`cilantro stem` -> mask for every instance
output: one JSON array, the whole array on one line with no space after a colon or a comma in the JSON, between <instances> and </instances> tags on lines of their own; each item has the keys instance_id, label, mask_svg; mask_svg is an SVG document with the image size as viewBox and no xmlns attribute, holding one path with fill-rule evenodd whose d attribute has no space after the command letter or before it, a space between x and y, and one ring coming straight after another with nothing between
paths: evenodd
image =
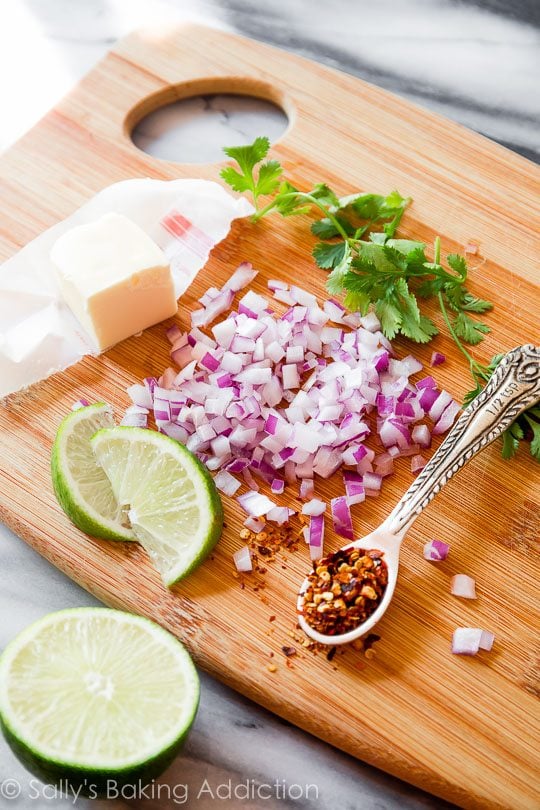
<instances>
[{"instance_id":1,"label":"cilantro stem","mask_svg":"<svg viewBox=\"0 0 540 810\"><path fill-rule=\"evenodd\" d=\"M474 380L478 381L479 378L487 382L490 377L489 371L475 360L466 349L461 341L458 337L449 319L442 292L439 291L437 295L441 312L446 325L453 340L458 348L468 361L470 372Z\"/></svg>"},{"instance_id":2,"label":"cilantro stem","mask_svg":"<svg viewBox=\"0 0 540 810\"><path fill-rule=\"evenodd\" d=\"M256 212L252 217L252 221L256 222L277 207L277 203L283 200L293 198L300 198L305 200L320 209L331 222L345 241L349 242L349 236L337 218L332 214L328 208L315 197L309 193L297 191L293 191L284 194L280 194L275 200L273 200L264 207Z\"/></svg>"}]
</instances>

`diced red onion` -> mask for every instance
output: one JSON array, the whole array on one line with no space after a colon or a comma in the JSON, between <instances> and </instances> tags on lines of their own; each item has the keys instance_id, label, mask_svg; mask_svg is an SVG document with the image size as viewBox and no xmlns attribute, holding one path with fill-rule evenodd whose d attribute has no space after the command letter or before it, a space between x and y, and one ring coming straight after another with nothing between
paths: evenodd
<instances>
[{"instance_id":1,"label":"diced red onion","mask_svg":"<svg viewBox=\"0 0 540 810\"><path fill-rule=\"evenodd\" d=\"M278 280L269 280L267 283L268 288L272 291L281 290L289 290L289 285L285 282Z\"/></svg>"},{"instance_id":2,"label":"diced red onion","mask_svg":"<svg viewBox=\"0 0 540 810\"><path fill-rule=\"evenodd\" d=\"M469 576L464 574L455 574L451 580L451 591L452 595L469 599L476 599L475 580Z\"/></svg>"},{"instance_id":3,"label":"diced red onion","mask_svg":"<svg viewBox=\"0 0 540 810\"><path fill-rule=\"evenodd\" d=\"M231 305L235 294L255 276L252 266L244 263L222 289L210 288L200 299L203 309L193 313L193 329L186 335L176 326L167 331L173 356L182 369L167 368L158 383L153 377L129 390L133 403L153 410L158 429L182 441L216 473L240 474L250 489L247 504L262 515L283 509L261 495L253 473L277 494L282 492L284 478L290 485L300 480L300 497L314 500L313 476L329 477L344 464L355 468L346 479L347 505L380 493L382 478L392 472L394 456L417 456L420 447L429 447L430 433L426 425L418 425L428 410L438 432L453 421L455 407L449 394L438 392L434 378L428 376L413 386L408 379L422 367L413 356L397 361L374 313L362 317L357 313L345 314L341 304L328 300L321 309L312 293L282 282L269 283L275 297L290 307L281 317L273 313L264 297L248 290L243 296L236 310L212 325L212 338L198 327L208 326ZM376 455L362 444L371 431L367 419L375 404L379 412L377 430L387 451ZM279 520L290 512L278 511Z\"/></svg>"},{"instance_id":4,"label":"diced red onion","mask_svg":"<svg viewBox=\"0 0 540 810\"><path fill-rule=\"evenodd\" d=\"M450 549L449 545L439 540L433 539L426 543L423 548L423 557L427 560L436 562L446 560Z\"/></svg>"},{"instance_id":5,"label":"diced red onion","mask_svg":"<svg viewBox=\"0 0 540 810\"><path fill-rule=\"evenodd\" d=\"M446 356L439 352L434 351L431 356L430 363L431 367L438 366L446 361Z\"/></svg>"},{"instance_id":6,"label":"diced red onion","mask_svg":"<svg viewBox=\"0 0 540 810\"><path fill-rule=\"evenodd\" d=\"M283 494L285 484L283 480L278 478L273 478L271 485L271 490L273 494Z\"/></svg>"},{"instance_id":7,"label":"diced red onion","mask_svg":"<svg viewBox=\"0 0 540 810\"><path fill-rule=\"evenodd\" d=\"M414 455L411 459L411 473L415 474L419 473L426 465L426 460L420 455Z\"/></svg>"},{"instance_id":8,"label":"diced red onion","mask_svg":"<svg viewBox=\"0 0 540 810\"><path fill-rule=\"evenodd\" d=\"M305 479L301 481L299 492L300 498L304 500L310 499L314 494L314 483L313 479Z\"/></svg>"},{"instance_id":9,"label":"diced red onion","mask_svg":"<svg viewBox=\"0 0 540 810\"><path fill-rule=\"evenodd\" d=\"M437 422L440 418L447 407L452 401L451 395L447 391L442 391L437 398L429 410L429 416L432 421Z\"/></svg>"},{"instance_id":10,"label":"diced red onion","mask_svg":"<svg viewBox=\"0 0 540 810\"><path fill-rule=\"evenodd\" d=\"M255 533L260 533L264 528L265 522L259 519L251 517L249 517L244 521L243 525L251 531Z\"/></svg>"},{"instance_id":11,"label":"diced red onion","mask_svg":"<svg viewBox=\"0 0 540 810\"><path fill-rule=\"evenodd\" d=\"M495 639L495 635L490 631L482 630L482 634L479 645L480 649L487 651L491 651Z\"/></svg>"},{"instance_id":12,"label":"diced red onion","mask_svg":"<svg viewBox=\"0 0 540 810\"><path fill-rule=\"evenodd\" d=\"M436 382L432 376L427 376L416 382L416 389L424 389L429 388L434 389L438 388Z\"/></svg>"},{"instance_id":13,"label":"diced red onion","mask_svg":"<svg viewBox=\"0 0 540 810\"><path fill-rule=\"evenodd\" d=\"M321 500L313 498L304 504L301 511L303 515L316 516L321 515L325 512L327 507L325 502Z\"/></svg>"},{"instance_id":14,"label":"diced red onion","mask_svg":"<svg viewBox=\"0 0 540 810\"><path fill-rule=\"evenodd\" d=\"M334 530L341 536L349 540L354 540L352 520L349 505L345 496L341 496L331 500L331 507Z\"/></svg>"},{"instance_id":15,"label":"diced red onion","mask_svg":"<svg viewBox=\"0 0 540 810\"><path fill-rule=\"evenodd\" d=\"M445 409L440 418L435 425L432 431L434 435L438 435L447 431L453 424L457 415L461 409L461 405L453 400Z\"/></svg>"},{"instance_id":16,"label":"diced red onion","mask_svg":"<svg viewBox=\"0 0 540 810\"><path fill-rule=\"evenodd\" d=\"M213 479L218 489L228 496L232 496L236 493L240 486L240 482L225 470L220 470Z\"/></svg>"},{"instance_id":17,"label":"diced red onion","mask_svg":"<svg viewBox=\"0 0 540 810\"><path fill-rule=\"evenodd\" d=\"M324 535L324 518L322 514L320 515L315 515L311 517L308 532L308 540L310 552L310 557L311 561L320 559L323 555Z\"/></svg>"},{"instance_id":18,"label":"diced red onion","mask_svg":"<svg viewBox=\"0 0 540 810\"><path fill-rule=\"evenodd\" d=\"M222 290L229 290L234 292L238 292L249 284L255 278L259 271L254 270L252 264L248 262L243 262L235 271L223 286Z\"/></svg>"},{"instance_id":19,"label":"diced red onion","mask_svg":"<svg viewBox=\"0 0 540 810\"><path fill-rule=\"evenodd\" d=\"M247 573L253 571L251 556L251 552L248 546L244 546L233 554L233 560L237 571L241 573Z\"/></svg>"},{"instance_id":20,"label":"diced red onion","mask_svg":"<svg viewBox=\"0 0 540 810\"><path fill-rule=\"evenodd\" d=\"M381 326L380 322L378 318L374 312L371 312L364 316L360 320L361 324L363 328L370 332L376 332L380 330Z\"/></svg>"},{"instance_id":21,"label":"diced red onion","mask_svg":"<svg viewBox=\"0 0 540 810\"><path fill-rule=\"evenodd\" d=\"M476 655L480 648L480 643L482 639L482 630L478 628L473 628L461 627L454 631L452 642L452 653L463 655Z\"/></svg>"},{"instance_id":22,"label":"diced red onion","mask_svg":"<svg viewBox=\"0 0 540 810\"><path fill-rule=\"evenodd\" d=\"M344 471L343 475L347 499L350 506L365 501L365 491L362 476L355 472L348 471Z\"/></svg>"},{"instance_id":23,"label":"diced red onion","mask_svg":"<svg viewBox=\"0 0 540 810\"><path fill-rule=\"evenodd\" d=\"M90 403L89 402L89 401L84 398L81 398L72 404L71 410L74 411L80 410L81 408L88 407ZM152 403L150 403L150 407L152 407Z\"/></svg>"},{"instance_id":24,"label":"diced red onion","mask_svg":"<svg viewBox=\"0 0 540 810\"><path fill-rule=\"evenodd\" d=\"M267 514L267 513L276 506L268 497L258 492L253 491L237 497L238 502L244 511L249 515L253 517L260 517Z\"/></svg>"},{"instance_id":25,"label":"diced red onion","mask_svg":"<svg viewBox=\"0 0 540 810\"><path fill-rule=\"evenodd\" d=\"M431 435L428 426L424 424L420 425L417 425L413 428L412 433L412 441L416 444L423 448L428 448L431 444Z\"/></svg>"}]
</instances>

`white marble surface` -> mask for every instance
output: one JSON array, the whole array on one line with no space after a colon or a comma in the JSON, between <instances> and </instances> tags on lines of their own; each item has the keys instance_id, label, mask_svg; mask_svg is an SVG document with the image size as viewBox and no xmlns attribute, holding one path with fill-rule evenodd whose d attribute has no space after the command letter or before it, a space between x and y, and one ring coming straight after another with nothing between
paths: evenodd
<instances>
[{"instance_id":1,"label":"white marble surface","mask_svg":"<svg viewBox=\"0 0 540 810\"><path fill-rule=\"evenodd\" d=\"M536 160L539 156L538 124L540 101L538 92L540 3L536 0L378 0L269 0L264 4L247 0L6 0L0 4L0 98L2 113L0 149L9 145L51 107L118 37L137 26L190 19L250 35L354 73L464 123ZM183 806L205 809L222 805L257 810L261 808L298 807L332 810L392 810L399 808L443 808L445 804L351 759L273 717L204 675L200 712L186 748L162 780L162 798L94 802L78 801L76 806L161 808ZM264 110L260 119L242 105L220 98L193 102L181 111L168 111L144 124L137 135L139 145L164 157L206 161L218 157L218 146L245 141L262 132L275 137L284 123L278 114ZM0 648L28 623L51 610L95 603L91 598L0 525ZM36 797L39 790L0 740L0 807L37 808L65 807L74 802L46 793ZM216 791L230 779L233 786L252 779L255 784L295 783L303 787L302 798L279 799L275 787L262 790L272 798L220 800ZM10 799L6 779L20 782L21 796ZM195 119L201 108L210 124L201 131ZM171 120L182 125L181 134L170 134ZM206 792L197 798L206 778L215 797ZM317 785L317 798L313 786L307 799L305 785Z\"/></svg>"}]
</instances>

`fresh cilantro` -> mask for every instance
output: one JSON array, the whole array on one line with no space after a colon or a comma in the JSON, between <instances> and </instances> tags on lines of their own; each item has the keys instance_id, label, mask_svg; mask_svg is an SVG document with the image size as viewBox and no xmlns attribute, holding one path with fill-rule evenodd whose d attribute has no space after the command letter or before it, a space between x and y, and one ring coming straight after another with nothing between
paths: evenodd
<instances>
[{"instance_id":1,"label":"fresh cilantro","mask_svg":"<svg viewBox=\"0 0 540 810\"><path fill-rule=\"evenodd\" d=\"M456 335L470 345L476 345L482 341L484 334L488 334L491 330L487 325L476 321L471 318L465 312L461 311L455 318L453 322L454 331Z\"/></svg>"},{"instance_id":2,"label":"fresh cilantro","mask_svg":"<svg viewBox=\"0 0 540 810\"><path fill-rule=\"evenodd\" d=\"M482 366L469 353L464 344L478 345L491 330L479 317L493 308L491 302L475 296L467 288L469 270L465 258L457 254L447 254L444 265L441 259L440 240L436 238L431 261L425 243L398 237L397 231L404 213L412 201L395 190L386 196L370 193L356 193L340 197L325 183L319 183L306 191L299 190L287 179L280 163L274 159L266 160L271 145L267 138L259 137L251 145L225 148L224 153L237 163L220 171L222 179L237 192L251 192L255 207L254 222L275 211L285 217L309 214L315 210L320 217L311 223L311 231L318 240L313 249L314 260L320 268L328 271L327 288L331 295L345 294L344 303L349 309L366 314L371 306L380 320L383 333L390 339L400 335L419 343L429 342L438 332L437 326L420 308L423 299L435 298L448 332L468 362L475 387L465 396L465 405L479 395L503 355L495 356L488 366ZM503 454L506 459L514 455L521 441L530 437L531 454L540 461L540 407L526 412L504 433ZM261 207L260 197L268 198Z\"/></svg>"},{"instance_id":3,"label":"fresh cilantro","mask_svg":"<svg viewBox=\"0 0 540 810\"><path fill-rule=\"evenodd\" d=\"M265 158L270 148L270 140L265 137L259 137L250 145L224 148L225 154L237 162L240 172L232 167L226 167L220 173L225 182L235 190L241 192L250 191L257 202L258 197L272 194L278 187L282 174L282 168L278 161L270 160L259 165L257 177L254 173L255 166Z\"/></svg>"},{"instance_id":4,"label":"fresh cilantro","mask_svg":"<svg viewBox=\"0 0 540 810\"><path fill-rule=\"evenodd\" d=\"M318 266L323 269L331 269L340 264L345 254L346 242L332 243L320 242L315 245L313 252L313 256Z\"/></svg>"}]
</instances>

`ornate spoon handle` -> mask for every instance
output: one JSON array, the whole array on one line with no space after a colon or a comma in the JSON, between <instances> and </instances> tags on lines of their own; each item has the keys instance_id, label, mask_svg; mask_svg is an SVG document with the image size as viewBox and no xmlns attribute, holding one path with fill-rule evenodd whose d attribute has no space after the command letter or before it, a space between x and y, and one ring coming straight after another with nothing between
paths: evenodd
<instances>
[{"instance_id":1,"label":"ornate spoon handle","mask_svg":"<svg viewBox=\"0 0 540 810\"><path fill-rule=\"evenodd\" d=\"M534 405L540 398L540 349L530 344L513 349L502 360L485 388L463 412L444 441L380 528L394 535L403 535L448 480L464 466L472 457L502 434L505 429L525 410Z\"/></svg>"}]
</instances>

